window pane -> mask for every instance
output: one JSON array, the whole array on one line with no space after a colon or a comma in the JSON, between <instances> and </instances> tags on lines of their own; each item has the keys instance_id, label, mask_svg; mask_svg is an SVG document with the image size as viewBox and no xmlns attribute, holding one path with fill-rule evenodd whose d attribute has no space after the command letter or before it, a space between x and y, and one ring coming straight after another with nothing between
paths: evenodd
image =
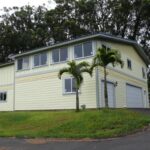
<instances>
[{"instance_id":1,"label":"window pane","mask_svg":"<svg viewBox=\"0 0 150 150\"><path fill-rule=\"evenodd\" d=\"M7 93L5 91L4 96L4 101L6 101L7 97Z\"/></svg>"},{"instance_id":2,"label":"window pane","mask_svg":"<svg viewBox=\"0 0 150 150\"><path fill-rule=\"evenodd\" d=\"M131 60L128 59L127 61L127 65L130 70L132 67Z\"/></svg>"},{"instance_id":3,"label":"window pane","mask_svg":"<svg viewBox=\"0 0 150 150\"><path fill-rule=\"evenodd\" d=\"M34 66L39 66L40 64L39 59L39 55L35 55L34 58Z\"/></svg>"},{"instance_id":4,"label":"window pane","mask_svg":"<svg viewBox=\"0 0 150 150\"><path fill-rule=\"evenodd\" d=\"M43 65L47 64L47 53L42 53L41 56L41 65Z\"/></svg>"},{"instance_id":5,"label":"window pane","mask_svg":"<svg viewBox=\"0 0 150 150\"><path fill-rule=\"evenodd\" d=\"M74 78L72 80L72 92L76 92L76 82Z\"/></svg>"},{"instance_id":6,"label":"window pane","mask_svg":"<svg viewBox=\"0 0 150 150\"><path fill-rule=\"evenodd\" d=\"M71 92L71 79L65 79L65 92Z\"/></svg>"},{"instance_id":7,"label":"window pane","mask_svg":"<svg viewBox=\"0 0 150 150\"><path fill-rule=\"evenodd\" d=\"M76 45L74 48L74 57L77 58L83 57L82 46L83 45Z\"/></svg>"},{"instance_id":8,"label":"window pane","mask_svg":"<svg viewBox=\"0 0 150 150\"><path fill-rule=\"evenodd\" d=\"M61 49L60 50L60 61L66 61L68 58L68 52L67 48L63 48Z\"/></svg>"},{"instance_id":9,"label":"window pane","mask_svg":"<svg viewBox=\"0 0 150 150\"><path fill-rule=\"evenodd\" d=\"M29 67L29 57L25 57L27 58L23 58L23 69L28 69Z\"/></svg>"},{"instance_id":10,"label":"window pane","mask_svg":"<svg viewBox=\"0 0 150 150\"><path fill-rule=\"evenodd\" d=\"M88 42L83 44L84 52L84 56L86 57L87 56L91 56L93 54L92 51L92 42Z\"/></svg>"},{"instance_id":11,"label":"window pane","mask_svg":"<svg viewBox=\"0 0 150 150\"><path fill-rule=\"evenodd\" d=\"M18 63L17 66L18 64L17 68L18 70L22 70L23 68L23 59L18 59Z\"/></svg>"},{"instance_id":12,"label":"window pane","mask_svg":"<svg viewBox=\"0 0 150 150\"><path fill-rule=\"evenodd\" d=\"M53 50L52 53L52 58L53 62L59 62L59 50L57 49L58 50Z\"/></svg>"}]
</instances>

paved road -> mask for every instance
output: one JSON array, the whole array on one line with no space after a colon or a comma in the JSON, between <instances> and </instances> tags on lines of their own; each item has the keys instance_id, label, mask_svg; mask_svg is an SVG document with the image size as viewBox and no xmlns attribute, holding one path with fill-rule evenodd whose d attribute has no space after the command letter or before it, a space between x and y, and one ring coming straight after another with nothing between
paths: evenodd
<instances>
[{"instance_id":1,"label":"paved road","mask_svg":"<svg viewBox=\"0 0 150 150\"><path fill-rule=\"evenodd\" d=\"M89 141L51 141L50 139L44 140L40 139L36 140L16 139L8 138L0 138L0 150L150 150L150 131L145 131L147 132L142 132L137 134L125 137L118 138L114 139L105 140Z\"/></svg>"}]
</instances>

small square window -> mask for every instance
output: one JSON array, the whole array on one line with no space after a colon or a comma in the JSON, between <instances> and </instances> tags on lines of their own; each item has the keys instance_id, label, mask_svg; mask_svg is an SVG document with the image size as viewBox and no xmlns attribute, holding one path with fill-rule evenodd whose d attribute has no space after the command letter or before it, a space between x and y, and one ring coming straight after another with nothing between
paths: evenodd
<instances>
[{"instance_id":1,"label":"small square window","mask_svg":"<svg viewBox=\"0 0 150 150\"><path fill-rule=\"evenodd\" d=\"M128 69L132 70L130 69L132 69L132 64L131 60L127 59L127 65Z\"/></svg>"},{"instance_id":2,"label":"small square window","mask_svg":"<svg viewBox=\"0 0 150 150\"><path fill-rule=\"evenodd\" d=\"M83 57L83 53L82 46L80 43L80 45L76 45L74 48L74 54L75 58L79 58Z\"/></svg>"},{"instance_id":3,"label":"small square window","mask_svg":"<svg viewBox=\"0 0 150 150\"><path fill-rule=\"evenodd\" d=\"M75 93L76 91L76 86L75 79L73 78L67 78L69 79L65 79L64 82L64 93Z\"/></svg>"},{"instance_id":4,"label":"small square window","mask_svg":"<svg viewBox=\"0 0 150 150\"><path fill-rule=\"evenodd\" d=\"M90 56L93 55L92 48L92 42L87 42L83 44L84 53L84 57Z\"/></svg>"},{"instance_id":5,"label":"small square window","mask_svg":"<svg viewBox=\"0 0 150 150\"><path fill-rule=\"evenodd\" d=\"M24 70L29 68L29 57L23 57L25 58L21 58L17 60L17 70Z\"/></svg>"},{"instance_id":6,"label":"small square window","mask_svg":"<svg viewBox=\"0 0 150 150\"><path fill-rule=\"evenodd\" d=\"M7 99L7 92L0 92L0 101L6 101Z\"/></svg>"}]
</instances>

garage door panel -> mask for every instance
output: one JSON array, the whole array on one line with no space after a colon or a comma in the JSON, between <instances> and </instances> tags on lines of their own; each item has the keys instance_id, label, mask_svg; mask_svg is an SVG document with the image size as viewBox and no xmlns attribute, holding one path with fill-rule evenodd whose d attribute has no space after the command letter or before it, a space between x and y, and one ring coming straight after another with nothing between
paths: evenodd
<instances>
[{"instance_id":1,"label":"garage door panel","mask_svg":"<svg viewBox=\"0 0 150 150\"><path fill-rule=\"evenodd\" d=\"M108 96L108 101L109 107L115 107L115 95L114 84L109 82L107 82L107 86ZM104 81L102 81L102 98L103 106L105 106L104 92Z\"/></svg>"},{"instance_id":2,"label":"garage door panel","mask_svg":"<svg viewBox=\"0 0 150 150\"><path fill-rule=\"evenodd\" d=\"M127 107L132 108L143 108L143 99L142 88L136 87L128 84L126 85L127 93Z\"/></svg>"}]
</instances>

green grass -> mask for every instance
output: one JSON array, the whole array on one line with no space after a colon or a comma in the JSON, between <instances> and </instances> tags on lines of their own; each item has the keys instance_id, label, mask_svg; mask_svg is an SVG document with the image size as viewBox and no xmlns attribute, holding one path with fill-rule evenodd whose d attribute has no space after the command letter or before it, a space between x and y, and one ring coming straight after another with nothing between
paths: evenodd
<instances>
[{"instance_id":1,"label":"green grass","mask_svg":"<svg viewBox=\"0 0 150 150\"><path fill-rule=\"evenodd\" d=\"M150 123L150 116L146 116L146 115L134 112L125 109L121 109L109 110L104 109L100 110L88 110L77 113L73 111L49 111L17 112L0 112L0 137L9 137L13 136L18 137L43 137L64 138L104 138L120 136L135 132L138 129L142 128Z\"/></svg>"}]
</instances>

